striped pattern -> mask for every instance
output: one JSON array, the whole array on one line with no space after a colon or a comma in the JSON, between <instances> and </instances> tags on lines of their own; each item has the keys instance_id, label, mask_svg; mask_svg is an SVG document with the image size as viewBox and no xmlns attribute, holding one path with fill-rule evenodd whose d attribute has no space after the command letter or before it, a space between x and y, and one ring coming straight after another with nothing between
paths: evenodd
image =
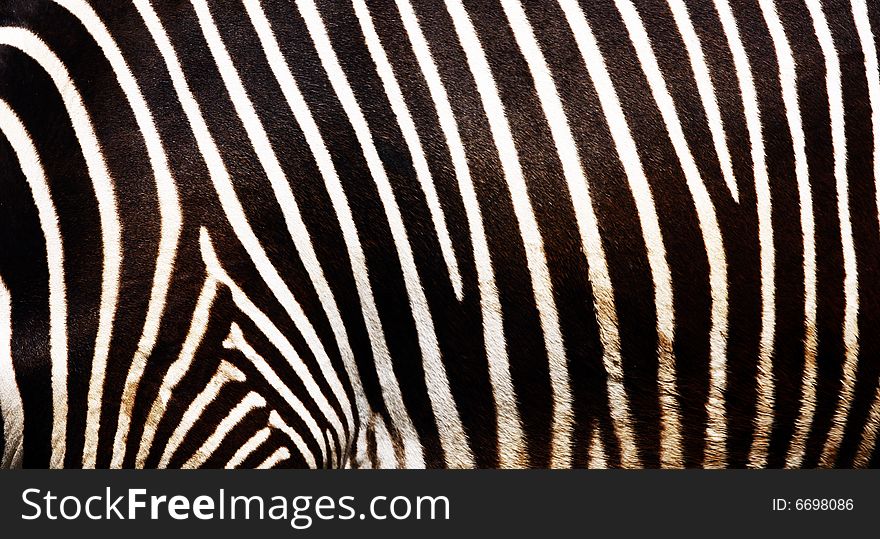
<instances>
[{"instance_id":1,"label":"striped pattern","mask_svg":"<svg viewBox=\"0 0 880 539\"><path fill-rule=\"evenodd\" d=\"M880 10L869 0L552 0L367 1L269 0L105 3L82 0L13 0L0 6L0 407L3 467L843 467L876 466L880 412L880 291L874 286L880 267Z\"/></svg>"}]
</instances>

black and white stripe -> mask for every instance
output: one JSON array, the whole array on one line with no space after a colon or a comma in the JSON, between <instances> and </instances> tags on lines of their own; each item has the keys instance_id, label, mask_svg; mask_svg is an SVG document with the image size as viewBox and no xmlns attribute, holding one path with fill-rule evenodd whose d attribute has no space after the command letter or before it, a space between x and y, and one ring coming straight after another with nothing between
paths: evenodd
<instances>
[{"instance_id":1,"label":"black and white stripe","mask_svg":"<svg viewBox=\"0 0 880 539\"><path fill-rule=\"evenodd\" d=\"M880 292L873 284L880 272L880 10L869 0L553 0L368 1L270 0L105 3L82 0L10 1L0 7L0 394L4 466L41 467L850 467L876 466L880 405Z\"/></svg>"}]
</instances>

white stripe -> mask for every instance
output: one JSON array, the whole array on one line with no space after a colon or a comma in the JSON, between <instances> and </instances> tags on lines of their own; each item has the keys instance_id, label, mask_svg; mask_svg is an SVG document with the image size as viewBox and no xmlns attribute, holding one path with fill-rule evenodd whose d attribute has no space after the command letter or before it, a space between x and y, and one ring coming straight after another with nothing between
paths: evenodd
<instances>
[{"instance_id":1,"label":"white stripe","mask_svg":"<svg viewBox=\"0 0 880 539\"><path fill-rule=\"evenodd\" d=\"M844 282L844 314L843 337L845 352L845 360L841 378L842 386L837 405L819 462L822 467L830 467L834 465L854 396L858 358L858 281L856 255L850 218L848 184L846 167L847 161L844 119L844 110L839 61L830 30L819 0L806 0L826 66L826 85L828 94L838 211L843 256Z\"/></svg>"},{"instance_id":2,"label":"white stripe","mask_svg":"<svg viewBox=\"0 0 880 539\"><path fill-rule=\"evenodd\" d=\"M255 468L260 469L268 469L273 468L282 462L290 458L290 453L288 449L284 447L281 447L268 457L260 464Z\"/></svg>"},{"instance_id":3,"label":"white stripe","mask_svg":"<svg viewBox=\"0 0 880 539\"><path fill-rule=\"evenodd\" d=\"M135 463L136 468L143 468L147 457L152 447L157 429L173 396L174 391L191 366L196 352L205 334L210 317L210 312L218 287L217 281L209 275L206 279L198 297L189 328L177 359L170 365L162 380L160 387L148 413L139 445ZM110 466L118 468L123 466L124 451L114 454L114 460Z\"/></svg>"},{"instance_id":4,"label":"white stripe","mask_svg":"<svg viewBox=\"0 0 880 539\"><path fill-rule=\"evenodd\" d=\"M598 421L594 419L588 447L588 469L606 469L608 468L602 435Z\"/></svg>"},{"instance_id":5,"label":"white stripe","mask_svg":"<svg viewBox=\"0 0 880 539\"><path fill-rule=\"evenodd\" d=\"M249 392L235 407L218 425L214 432L205 441L202 445L182 466L183 469L199 468L205 463L220 446L231 430L240 423L247 414L255 409L264 407L266 403L265 399L260 395L254 392Z\"/></svg>"},{"instance_id":6,"label":"white stripe","mask_svg":"<svg viewBox=\"0 0 880 539\"><path fill-rule=\"evenodd\" d=\"M223 468L228 469L233 469L237 468L261 445L268 439L271 433L271 428L265 427L257 432L241 446Z\"/></svg>"},{"instance_id":7,"label":"white stripe","mask_svg":"<svg viewBox=\"0 0 880 539\"><path fill-rule=\"evenodd\" d=\"M420 140L405 100L375 29L368 9L363 0L354 0L353 4L355 13L359 21L371 57L375 65L391 107L411 156L417 179L425 196L432 222L437 234L441 252L457 299L461 301L463 297L462 281L445 218Z\"/></svg>"},{"instance_id":8,"label":"white stripe","mask_svg":"<svg viewBox=\"0 0 880 539\"><path fill-rule=\"evenodd\" d=\"M725 467L726 457L725 391L726 387L726 338L728 322L727 265L722 236L711 198L700 175L683 133L674 102L668 90L642 21L631 0L615 0L637 54L642 67L678 158L694 203L708 258L711 302L710 355L710 377L707 410L708 414L704 463L705 467Z\"/></svg>"},{"instance_id":9,"label":"white stripe","mask_svg":"<svg viewBox=\"0 0 880 539\"><path fill-rule=\"evenodd\" d=\"M103 248L102 288L100 302L98 326L88 392L87 417L99 424L107 360L111 341L113 320L117 305L122 258L121 243L121 226L117 210L113 183L106 168L100 144L95 134L91 120L80 95L65 66L40 38L29 31L21 28L0 27L0 43L17 48L38 62L52 79L62 98L82 150L97 199ZM66 359L62 362L53 362L52 382L54 403L51 466L63 467L66 445L67 399L67 370Z\"/></svg>"},{"instance_id":10,"label":"white stripe","mask_svg":"<svg viewBox=\"0 0 880 539\"><path fill-rule=\"evenodd\" d=\"M880 67L878 67L878 57L867 11L865 0L852 0L852 12L865 60L865 65L871 111L874 148L873 152L874 178L878 215L880 219ZM880 386L872 406L869 419L866 423L859 449L855 459L855 466L867 467L876 442L877 430L880 426Z\"/></svg>"},{"instance_id":11,"label":"white stripe","mask_svg":"<svg viewBox=\"0 0 880 539\"><path fill-rule=\"evenodd\" d=\"M371 463L368 456L367 437L367 433L368 431L367 424L362 424L358 431L351 454L351 458L346 467L353 469L372 469L372 461Z\"/></svg>"},{"instance_id":12,"label":"white stripe","mask_svg":"<svg viewBox=\"0 0 880 539\"><path fill-rule=\"evenodd\" d=\"M381 322L373 295L364 253L346 196L331 158L312 115L282 54L258 0L245 0L244 4L274 75L278 81L284 97L303 133L322 176L342 233L348 254L365 324L371 344L377 372L386 407L391 415L394 427L401 437L406 468L424 468L422 446L402 399L399 383L395 375ZM357 406L361 413L361 423L369 416L366 412L369 408L359 382L356 365L352 365L350 377L357 382L355 393Z\"/></svg>"},{"instance_id":13,"label":"white stripe","mask_svg":"<svg viewBox=\"0 0 880 539\"><path fill-rule=\"evenodd\" d=\"M299 434L285 423L277 412L274 410L270 413L269 420L271 426L280 430L289 437L305 460L308 467L312 469L317 468L315 458Z\"/></svg>"},{"instance_id":14,"label":"white stripe","mask_svg":"<svg viewBox=\"0 0 880 539\"><path fill-rule=\"evenodd\" d=\"M723 177L734 200L739 202L739 195L735 176L733 171L722 119L715 95L715 90L699 39L697 35L685 4L683 0L667 0L676 24L681 35L687 51L700 98L706 114L708 124L718 158Z\"/></svg>"},{"instance_id":15,"label":"white stripe","mask_svg":"<svg viewBox=\"0 0 880 539\"><path fill-rule=\"evenodd\" d=\"M624 384L619 331L613 290L596 217L592 204L589 187L569 125L551 73L528 20L518 0L502 0L502 5L518 45L529 67L561 164L572 202L584 252L587 259L589 281L592 287L594 307L598 321L600 337L603 347L603 360L607 374L607 385L610 412L616 433L621 442L622 464L624 468L639 467L639 462ZM570 391L567 356L550 356L550 374L554 406L553 435L560 438L554 446L554 453L560 451L559 444L570 444L574 413L572 407L573 398ZM570 446L557 461L552 462L551 466L570 461Z\"/></svg>"},{"instance_id":16,"label":"white stripe","mask_svg":"<svg viewBox=\"0 0 880 539\"><path fill-rule=\"evenodd\" d=\"M332 293L324 275L292 191L263 126L249 98L204 0L192 0L203 33L237 113L241 119L253 147L270 182L283 214L288 230L328 317L338 345L347 365L353 365L352 353L346 331ZM222 176L219 190L228 203L223 206L233 206L231 219L240 220L240 228L247 227L245 243L249 253L255 260L269 262L247 222L244 212L234 193L234 188L228 176ZM336 399L341 405L349 431L353 431L353 423L351 403L334 367L314 336L316 360ZM278 288L283 294L290 295L286 302L294 304L295 300L283 282ZM314 333L304 313L297 313L296 317Z\"/></svg>"},{"instance_id":17,"label":"white stripe","mask_svg":"<svg viewBox=\"0 0 880 539\"><path fill-rule=\"evenodd\" d=\"M143 331L124 385L118 422L129 423L137 390L148 358L152 352L158 334L175 259L182 220L176 186L168 166L167 158L150 110L120 50L105 26L93 9L84 0L53 0L78 18L100 47L108 60L133 112L141 134L144 140L156 183L159 206L161 229L155 271ZM98 410L90 409L93 415L87 418L82 466L86 468L94 468L98 441L99 418L94 415ZM125 439L114 441L114 447L125 444ZM122 429L117 425L117 433L127 432L128 428Z\"/></svg>"},{"instance_id":18,"label":"white stripe","mask_svg":"<svg viewBox=\"0 0 880 539\"><path fill-rule=\"evenodd\" d=\"M312 0L297 0L296 4L305 22L322 64L350 122L361 147L384 209L401 265L421 350L428 394L437 424L441 444L449 467L474 467L473 457L450 387L429 307L417 270L412 250L397 202L372 138L367 122L336 56L320 14Z\"/></svg>"},{"instance_id":19,"label":"white stripe","mask_svg":"<svg viewBox=\"0 0 880 539\"><path fill-rule=\"evenodd\" d=\"M499 464L501 468L521 468L527 465L526 449L515 392L512 381L503 324L503 315L479 203L472 180L464 148L448 97L429 48L409 0L396 0L397 7L420 69L425 79L438 116L439 123L448 147L462 198L474 252L474 258L479 290L484 341L491 385L496 406Z\"/></svg>"},{"instance_id":20,"label":"white stripe","mask_svg":"<svg viewBox=\"0 0 880 539\"><path fill-rule=\"evenodd\" d=\"M645 242L654 288L654 298L657 315L657 327L658 383L660 390L661 420L660 460L663 467L682 467L683 463L679 405L673 344L674 340L674 308L672 280L653 197L625 116L594 35L578 3L572 0L561 0L560 4L571 27L581 55L597 93L620 160L626 173L629 186L634 198Z\"/></svg>"},{"instance_id":21,"label":"white stripe","mask_svg":"<svg viewBox=\"0 0 880 539\"><path fill-rule=\"evenodd\" d=\"M22 464L24 436L23 429L25 419L21 397L15 374L11 346L12 333L11 298L10 292L0 277L0 414L3 420L4 448L0 465L3 469L20 468ZM7 134L7 122L5 118L0 118L0 126L4 126L3 131Z\"/></svg>"},{"instance_id":22,"label":"white stripe","mask_svg":"<svg viewBox=\"0 0 880 539\"><path fill-rule=\"evenodd\" d=\"M300 399L296 397L288 385L283 382L264 358L257 353L245 339L241 329L235 322L231 326L229 335L223 343L224 348L240 350L270 385L284 400L304 423L312 436L322 451L324 462L327 461L327 450L324 443L325 437L315 420ZM331 451L333 446L332 439L327 439L330 443ZM301 361L298 357L294 359Z\"/></svg>"},{"instance_id":23,"label":"white stripe","mask_svg":"<svg viewBox=\"0 0 880 539\"><path fill-rule=\"evenodd\" d=\"M381 469L394 469L399 468L394 451L390 436L384 421L380 415L376 414L374 416L374 428L373 432L376 443L377 460L375 467Z\"/></svg>"},{"instance_id":24,"label":"white stripe","mask_svg":"<svg viewBox=\"0 0 880 539\"><path fill-rule=\"evenodd\" d=\"M331 434L329 430L324 430L324 437L326 441L327 439L329 450L329 457L328 464L324 467L329 468L338 468L337 452L336 451L335 444L331 443Z\"/></svg>"},{"instance_id":25,"label":"white stripe","mask_svg":"<svg viewBox=\"0 0 880 539\"><path fill-rule=\"evenodd\" d=\"M564 361L566 356L542 239L528 194L519 159L505 111L484 52L470 18L459 0L449 0L446 5L479 92L511 197L530 273L535 301L542 327L545 348L550 362L557 365ZM553 430L551 444L551 466L564 468L570 466L571 456L571 402L554 402L554 422L559 428ZM558 387L554 389L558 398L565 397L565 387Z\"/></svg>"},{"instance_id":26,"label":"white stripe","mask_svg":"<svg viewBox=\"0 0 880 539\"><path fill-rule=\"evenodd\" d=\"M234 366L226 361L221 361L219 367L206 386L191 402L182 416L178 425L169 438L159 462L158 468L167 468L171 458L194 425L198 422L207 406L214 401L223 386L230 382L241 382L246 379L244 374Z\"/></svg>"},{"instance_id":27,"label":"white stripe","mask_svg":"<svg viewBox=\"0 0 880 539\"><path fill-rule=\"evenodd\" d=\"M744 112L751 150L757 205L761 276L762 320L757 371L756 390L757 394L755 428L749 459L749 466L756 468L765 467L774 417L775 386L772 365L774 350L775 322L775 256L772 220L772 204L758 99L747 55L740 39L738 30L727 0L717 0L717 11L722 14L720 18L732 55L740 91L743 100Z\"/></svg>"}]
</instances>

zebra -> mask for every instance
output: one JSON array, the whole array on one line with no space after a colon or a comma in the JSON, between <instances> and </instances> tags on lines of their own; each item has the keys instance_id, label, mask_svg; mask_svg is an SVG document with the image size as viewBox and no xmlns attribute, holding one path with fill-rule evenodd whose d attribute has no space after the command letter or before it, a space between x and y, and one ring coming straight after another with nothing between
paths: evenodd
<instances>
[{"instance_id":1,"label":"zebra","mask_svg":"<svg viewBox=\"0 0 880 539\"><path fill-rule=\"evenodd\" d=\"M880 423L880 299L880 89L878 4L869 0L350 0L153 1L7 0L0 5L0 406L3 467L694 468L870 467L878 464L877 434Z\"/></svg>"}]
</instances>

